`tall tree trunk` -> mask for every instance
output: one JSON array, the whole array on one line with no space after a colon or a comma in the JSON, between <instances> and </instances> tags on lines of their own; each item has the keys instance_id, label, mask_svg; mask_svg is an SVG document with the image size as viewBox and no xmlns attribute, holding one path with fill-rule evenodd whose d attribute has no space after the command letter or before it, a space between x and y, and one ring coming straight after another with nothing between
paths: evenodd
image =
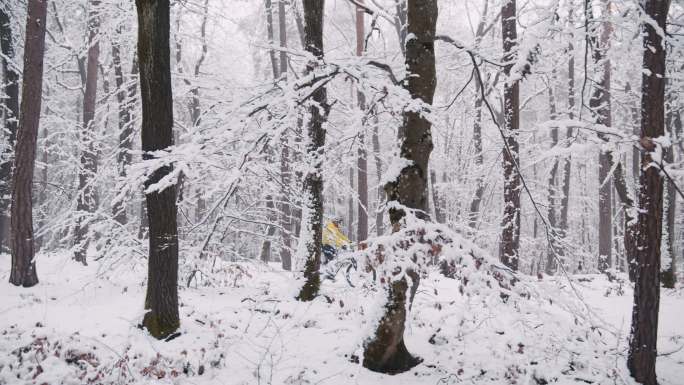
<instances>
[{"instance_id":1,"label":"tall tree trunk","mask_svg":"<svg viewBox=\"0 0 684 385\"><path fill-rule=\"evenodd\" d=\"M487 92L485 89L480 92L476 89L476 95L474 106L474 111L475 115L473 125L473 142L475 154L474 160L478 170L478 175L475 184L475 195L470 205L469 212L468 223L471 228L476 229L480 212L480 207L485 191L484 177L482 168L483 164L482 127L482 109L483 101L480 95ZM475 40L475 46L479 47L481 41L485 34L486 20L488 12L489 1L485 0L480 20L476 31ZM480 87L479 82L476 82L476 87Z\"/></svg>"},{"instance_id":2,"label":"tall tree trunk","mask_svg":"<svg viewBox=\"0 0 684 385\"><path fill-rule=\"evenodd\" d=\"M92 181L97 172L97 156L95 148L96 126L94 122L96 105L99 57L99 42L98 38L100 21L99 16L99 0L91 0L88 18L88 48L86 72L85 92L83 100L83 125L80 137L83 148L80 159L79 178L79 188L77 198L77 221L74 233L75 252L74 259L86 265L86 255L89 241L88 236L88 214L93 213L96 208L95 190Z\"/></svg>"},{"instance_id":3,"label":"tall tree trunk","mask_svg":"<svg viewBox=\"0 0 684 385\"><path fill-rule=\"evenodd\" d=\"M169 0L136 0L138 15L138 55L140 62L142 109L142 146L144 159L153 159L151 152L164 150L173 145L173 106L170 67L169 26ZM145 194L149 224L149 257L147 291L145 305L146 313L142 322L145 327L155 338L162 339L176 331L180 324L178 312L178 246L177 223L176 189L174 184L162 190ZM172 171L171 166L165 166L156 170L145 182L145 189L158 182Z\"/></svg>"},{"instance_id":4,"label":"tall tree trunk","mask_svg":"<svg viewBox=\"0 0 684 385\"><path fill-rule=\"evenodd\" d=\"M548 215L549 226L555 231L557 231L559 219L557 214L556 197L558 193L558 181L559 159L555 157L548 181L548 198L549 202ZM557 260L563 257L563 247L555 235L551 237L545 268L545 273L549 275L555 274L557 267ZM556 120L557 116L554 88L555 76L552 76L548 91L549 102L550 120ZM557 127L554 127L551 132L551 143L552 147L557 146L559 141L559 131Z\"/></svg>"},{"instance_id":5,"label":"tall tree trunk","mask_svg":"<svg viewBox=\"0 0 684 385\"><path fill-rule=\"evenodd\" d=\"M519 124L519 81L511 81L511 73L517 53L516 0L509 0L503 3L501 16L502 22L503 49L504 53L503 60L505 64L504 71L507 78L504 84L504 118L505 148L503 154L504 186L504 210L502 224L502 234L500 246L500 259L505 265L514 270L518 270L519 260L520 232L520 200L521 180L515 166L519 161L519 145L517 139Z\"/></svg>"},{"instance_id":6,"label":"tall tree trunk","mask_svg":"<svg viewBox=\"0 0 684 385\"><path fill-rule=\"evenodd\" d=\"M610 46L611 27L609 22L603 21L589 32L593 48L592 57L597 80L589 102L589 106L597 124L611 127L611 101L610 97L611 75L610 60L606 57ZM598 226L599 246L598 267L599 271L604 272L612 266L612 207L611 190L612 184L610 178L611 163L610 159L611 155L608 151L600 150L598 162L599 191L598 200L599 228ZM587 6L587 20L593 20L593 14L591 6ZM603 12L609 12L607 2L603 0L602 8ZM605 139L600 133L601 138Z\"/></svg>"},{"instance_id":7,"label":"tall tree trunk","mask_svg":"<svg viewBox=\"0 0 684 385\"><path fill-rule=\"evenodd\" d=\"M663 257L663 263L661 275L661 279L664 287L669 288L674 288L676 281L676 255L675 251L676 231L675 225L676 213L676 197L675 185L670 179L665 183L666 191L664 203L665 225L665 230L663 236L665 243L664 249L667 253ZM675 111L676 107L676 97L672 92L668 92L668 99L666 114L666 130L671 140L676 138L677 132L675 125L677 122ZM674 147L670 146L664 150L663 162L670 164L674 162ZM669 78L665 80L667 89L671 82Z\"/></svg>"},{"instance_id":8,"label":"tall tree trunk","mask_svg":"<svg viewBox=\"0 0 684 385\"><path fill-rule=\"evenodd\" d=\"M132 136L133 132L132 119L132 102L131 88L136 89L130 85L126 85L126 79L124 75L121 60L120 45L120 41L123 37L122 26L118 26L116 32L116 37L112 42L112 59L115 76L116 94L118 105L118 116L119 138L117 157L118 174L121 180L125 179L126 175L126 168L131 164L132 158L131 152L132 148ZM119 201L114 203L113 210L114 218L122 225L127 223L126 209L123 202Z\"/></svg>"},{"instance_id":9,"label":"tall tree trunk","mask_svg":"<svg viewBox=\"0 0 684 385\"><path fill-rule=\"evenodd\" d=\"M359 129L360 129L357 156L357 182L358 204L357 208L358 216L356 239L359 242L365 241L368 237L368 210L369 206L368 195L368 168L366 144L366 128L363 123L365 119L361 119ZM365 39L364 10L357 6L356 9L356 21L355 25L356 35L356 56L362 56L364 51ZM357 91L358 107L361 112L365 112L366 106L365 94L359 88ZM363 0L359 2L363 5Z\"/></svg>"},{"instance_id":10,"label":"tall tree trunk","mask_svg":"<svg viewBox=\"0 0 684 385\"><path fill-rule=\"evenodd\" d=\"M289 134L285 131L282 135L281 141L280 176L282 189L280 203L280 213L279 220L280 224L281 240L280 257L283 270L289 271L292 267L291 247L293 230L292 221L292 208L289 201L291 184L291 171L290 167L291 157L289 150ZM287 31L285 1L278 1L279 31L279 41L281 49L279 62L280 66L279 77L285 80L287 79L288 58L286 50L287 46Z\"/></svg>"},{"instance_id":11,"label":"tall tree trunk","mask_svg":"<svg viewBox=\"0 0 684 385\"><path fill-rule=\"evenodd\" d=\"M0 59L3 70L4 90L5 97L2 102L5 113L5 122L4 133L7 139L6 146L3 150L0 163L0 251L3 251L3 245L9 249L10 205L12 166L19 116L19 73L13 62L15 58L13 35L9 15L0 7L0 46L2 55Z\"/></svg>"},{"instance_id":12,"label":"tall tree trunk","mask_svg":"<svg viewBox=\"0 0 684 385\"><path fill-rule=\"evenodd\" d=\"M664 101L666 53L662 37L666 30L666 20L670 0L646 0L643 7L645 14L653 21L643 22L643 57L641 118L641 142L648 148L641 156L640 194L637 224L637 240L636 257L637 265L628 360L628 366L631 374L637 382L647 385L657 385L656 374L657 339L660 286L659 282L663 199L663 181L658 168L652 165L653 159L650 152L654 150L652 139L664 136Z\"/></svg>"},{"instance_id":13,"label":"tall tree trunk","mask_svg":"<svg viewBox=\"0 0 684 385\"><path fill-rule=\"evenodd\" d=\"M31 287L38 283L34 255L34 235L32 217L32 184L34 175L36 151L41 109L41 100L43 76L43 63L44 59L47 9L47 0L29 0L28 4L25 36L22 96L12 181L11 220L11 237L12 259L10 282L17 286Z\"/></svg>"},{"instance_id":14,"label":"tall tree trunk","mask_svg":"<svg viewBox=\"0 0 684 385\"><path fill-rule=\"evenodd\" d=\"M446 211L444 198L443 196L444 194L440 192L440 188L438 186L438 182L435 170L434 172L432 169L430 172L430 181L432 186L432 190L433 202L435 209L435 221L438 223L446 223Z\"/></svg>"},{"instance_id":15,"label":"tall tree trunk","mask_svg":"<svg viewBox=\"0 0 684 385\"><path fill-rule=\"evenodd\" d=\"M322 86L312 92L312 101L308 105L309 120L307 130L306 156L309 168L304 180L304 191L302 224L303 232L300 241L304 245L306 256L304 275L305 282L297 298L302 301L312 301L318 294L320 283L320 276L319 272L321 259L323 212L323 192L322 165L326 131L322 124L327 120L329 110L326 87ZM312 54L315 59L307 63L306 74L311 74L318 68L323 57L323 32L324 0L303 0L305 40L305 50Z\"/></svg>"},{"instance_id":16,"label":"tall tree trunk","mask_svg":"<svg viewBox=\"0 0 684 385\"><path fill-rule=\"evenodd\" d=\"M273 17L273 13L272 0L265 0L266 22L267 28L267 32L268 44L273 47L274 44L274 36ZM274 49L270 48L269 51L269 55L273 77L273 78L277 80L279 76L279 67L277 58L276 53Z\"/></svg>"},{"instance_id":17,"label":"tall tree trunk","mask_svg":"<svg viewBox=\"0 0 684 385\"><path fill-rule=\"evenodd\" d=\"M408 160L410 164L402 169L396 179L385 186L388 200L415 210L419 219L428 220L428 163L433 146L431 134L431 123L420 112L413 109L405 109L403 113L403 122L398 131L401 157ZM371 370L386 373L397 373L407 371L421 361L409 353L404 342L404 333L406 317L408 283L406 275L411 276L413 285L411 289L415 294L420 276L414 270L402 272L402 278L392 278L388 284L388 299L382 316L372 337L364 343L364 351L363 366ZM436 76L434 47L436 24L438 13L437 0L407 0L407 30L410 37L406 42L406 63L408 76L405 86L412 98L418 99L427 104L432 104L436 85ZM398 230L406 213L401 208L393 207L389 210L390 221L394 230Z\"/></svg>"},{"instance_id":18,"label":"tall tree trunk","mask_svg":"<svg viewBox=\"0 0 684 385\"><path fill-rule=\"evenodd\" d=\"M563 162L563 171L562 194L560 202L559 229L559 236L564 238L567 234L568 228L568 219L571 172L571 159L568 155ZM571 31L569 38L568 51L568 116L570 120L574 119L575 97L575 78L574 47L573 45L574 35ZM574 20L572 10L572 2L569 7L568 22L572 31ZM566 128L566 138L570 139L572 136L572 127Z\"/></svg>"}]
</instances>

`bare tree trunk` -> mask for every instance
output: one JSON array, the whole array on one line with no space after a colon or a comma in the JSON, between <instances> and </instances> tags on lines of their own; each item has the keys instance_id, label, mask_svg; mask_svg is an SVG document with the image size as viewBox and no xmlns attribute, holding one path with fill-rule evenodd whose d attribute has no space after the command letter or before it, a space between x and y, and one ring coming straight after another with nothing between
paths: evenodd
<instances>
[{"instance_id":1,"label":"bare tree trunk","mask_svg":"<svg viewBox=\"0 0 684 385\"><path fill-rule=\"evenodd\" d=\"M45 22L47 15L47 0L29 0L28 4L25 36L22 96L12 181L11 228L12 264L9 282L17 286L30 287L38 283L34 258L35 253L33 224L32 219L32 185L34 173L38 131L40 119L46 27Z\"/></svg>"},{"instance_id":2,"label":"bare tree trunk","mask_svg":"<svg viewBox=\"0 0 684 385\"><path fill-rule=\"evenodd\" d=\"M3 72L4 87L3 91L6 96L1 103L5 111L5 124L4 131L7 136L6 145L1 155L0 170L0 251L4 251L3 246L10 248L9 232L10 234L10 202L12 171L12 167L19 117L19 72L12 62L15 58L13 35L9 15L0 7L0 46L2 54L1 60Z\"/></svg>"},{"instance_id":3,"label":"bare tree trunk","mask_svg":"<svg viewBox=\"0 0 684 385\"><path fill-rule=\"evenodd\" d=\"M517 132L519 128L519 81L514 81L511 85L509 81L517 53L516 0L509 0L503 4L501 13L502 25L503 47L504 54L503 59L505 64L504 71L507 78L504 84L504 118L505 148L503 154L504 186L504 210L502 224L502 234L500 246L500 259L505 265L514 270L518 270L519 258L520 234L520 200L521 180L515 166L519 161L519 145L517 139Z\"/></svg>"},{"instance_id":4,"label":"bare tree trunk","mask_svg":"<svg viewBox=\"0 0 684 385\"><path fill-rule=\"evenodd\" d=\"M357 158L357 171L358 175L357 180L358 204L357 206L358 216L356 239L359 242L365 241L368 237L368 211L369 207L368 192L368 168L366 144L366 127L363 126L363 118L360 123L360 128ZM365 39L364 11L361 7L356 7L356 56L362 56L364 51ZM357 92L358 105L360 112L365 112L366 106L365 94L359 88ZM359 2L363 5L363 0Z\"/></svg>"},{"instance_id":5,"label":"bare tree trunk","mask_svg":"<svg viewBox=\"0 0 684 385\"><path fill-rule=\"evenodd\" d=\"M382 179L382 163L380 155L381 152L379 136L379 129L377 119L373 122L372 142L376 173L376 178L379 183ZM380 208L384 200L385 194L383 188L378 188L377 197L376 216L375 220L376 224L376 235L379 236L384 234L383 218L383 214Z\"/></svg>"},{"instance_id":6,"label":"bare tree trunk","mask_svg":"<svg viewBox=\"0 0 684 385\"><path fill-rule=\"evenodd\" d=\"M432 188L433 201L435 209L435 219L437 223L445 223L446 219L445 202L443 198L443 194L440 192L440 188L437 187L438 181L436 176L436 172L431 170L430 173L430 177Z\"/></svg>"},{"instance_id":7,"label":"bare tree trunk","mask_svg":"<svg viewBox=\"0 0 684 385\"><path fill-rule=\"evenodd\" d=\"M265 0L266 19L268 44L272 46L274 45L274 36L273 17L272 0ZM276 53L274 49L269 49L269 55L273 77L274 79L278 79L279 75L279 68Z\"/></svg>"},{"instance_id":8,"label":"bare tree trunk","mask_svg":"<svg viewBox=\"0 0 684 385\"><path fill-rule=\"evenodd\" d=\"M568 219L571 172L571 159L568 155L563 162L563 171L562 194L560 202L559 229L559 235L564 238L567 234L568 228ZM573 47L574 34L571 33L569 37L568 52L568 117L570 120L574 119L575 97L575 79L574 46ZM573 5L571 2L568 12L568 22L572 31L574 22L572 10ZM572 128L568 127L566 131L566 138L570 139L572 136Z\"/></svg>"},{"instance_id":9,"label":"bare tree trunk","mask_svg":"<svg viewBox=\"0 0 684 385\"><path fill-rule=\"evenodd\" d=\"M405 109L403 113L403 123L399 130L400 156L410 161L410 165L403 168L395 181L389 182L385 187L388 199L406 207L417 210L417 215L420 219L429 220L427 213L428 207L427 187L428 183L428 164L433 145L431 135L431 123L418 111ZM392 279L388 284L388 299L382 316L375 332L369 340L364 343L364 351L363 366L371 370L384 373L399 373L408 370L421 361L409 353L405 345L403 336L406 318L408 284L406 276L399 279ZM436 85L436 76L434 47L436 23L438 14L437 0L409 0L407 6L407 32L412 38L406 41L406 60L407 73L416 76L408 76L405 86L412 98L421 100L427 104L432 104ZM389 210L390 221L395 230L399 228L406 213L402 209L394 207ZM419 275L412 269L402 273L412 278L412 291L414 294L419 282Z\"/></svg>"},{"instance_id":10,"label":"bare tree trunk","mask_svg":"<svg viewBox=\"0 0 684 385\"><path fill-rule=\"evenodd\" d=\"M99 56L99 42L98 38L100 22L99 17L99 0L91 0L88 18L88 48L86 72L85 92L83 100L83 125L80 137L83 147L80 159L79 178L79 188L77 198L77 221L74 233L75 254L73 259L86 265L86 255L89 242L88 237L89 220L88 215L96 210L95 190L92 181L97 172L97 156L94 143L96 134L96 128L94 122L97 92Z\"/></svg>"},{"instance_id":11,"label":"bare tree trunk","mask_svg":"<svg viewBox=\"0 0 684 385\"><path fill-rule=\"evenodd\" d=\"M291 167L290 169L291 156L289 150L289 137L287 132L283 132L281 140L281 183L282 189L281 193L280 212L281 241L280 256L283 270L290 271L292 267L291 247L293 230L292 219L292 208L290 204L289 199L291 184ZM288 57L285 50L288 46L287 41L287 31L285 1L278 1L279 30L279 42L281 47L279 65L280 63L279 74L280 79L287 79Z\"/></svg>"},{"instance_id":12,"label":"bare tree trunk","mask_svg":"<svg viewBox=\"0 0 684 385\"><path fill-rule=\"evenodd\" d=\"M636 257L637 265L628 360L628 366L631 374L637 382L647 385L657 385L656 374L657 339L660 287L659 283L663 200L663 181L659 169L651 165L653 161L650 151L654 150L652 139L664 136L665 75L666 55L663 38L666 30L666 20L670 0L646 0L643 5L645 13L652 21L643 23L643 57L641 118L641 141L647 147L647 152L642 152L641 161L640 193L637 230L637 240Z\"/></svg>"},{"instance_id":13,"label":"bare tree trunk","mask_svg":"<svg viewBox=\"0 0 684 385\"><path fill-rule=\"evenodd\" d=\"M142 146L144 159L153 159L151 152L165 150L174 143L173 130L173 106L170 67L169 26L169 0L136 0L138 15L138 55L140 62L142 110ZM147 291L145 305L146 313L143 320L143 325L155 338L162 339L176 331L180 324L178 312L178 251L176 187L172 185L161 191L157 191L146 194L149 225L149 257ZM145 182L145 189L158 182L172 171L171 166L165 166L156 170Z\"/></svg>"},{"instance_id":14,"label":"bare tree trunk","mask_svg":"<svg viewBox=\"0 0 684 385\"><path fill-rule=\"evenodd\" d=\"M322 123L327 120L329 110L326 87L322 86L315 90L312 95L313 102L308 106L309 120L307 130L306 158L309 163L308 173L305 175L302 223L305 232L300 240L305 246L307 259L305 264L304 277L306 281L297 298L301 301L312 301L318 294L320 283L320 276L319 272L321 259L323 212L323 180L321 175L323 151L325 143L325 130ZM324 0L303 0L305 39L305 50L312 54L316 60L308 62L305 73L309 74L315 71L323 57L323 32Z\"/></svg>"}]
</instances>

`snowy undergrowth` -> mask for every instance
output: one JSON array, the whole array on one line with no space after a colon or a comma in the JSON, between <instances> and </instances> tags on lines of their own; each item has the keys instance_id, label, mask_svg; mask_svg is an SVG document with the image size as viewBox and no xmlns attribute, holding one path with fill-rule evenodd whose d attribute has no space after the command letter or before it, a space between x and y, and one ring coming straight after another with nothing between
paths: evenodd
<instances>
[{"instance_id":1,"label":"snowy undergrowth","mask_svg":"<svg viewBox=\"0 0 684 385\"><path fill-rule=\"evenodd\" d=\"M41 255L37 258L41 283L32 289L16 288L7 283L8 269L2 270L0 318L0 384L139 384L158 383L191 384L438 384L475 383L510 384L631 383L624 366L631 290L627 284L623 295L600 276L584 276L572 284L593 311L586 310L567 281L520 277L505 297L499 284L487 285L495 268L466 242L452 240L451 246L443 246L441 254L456 256L462 274L455 279L444 278L434 267L426 267L407 325L406 339L409 350L424 359L423 363L405 374L389 376L367 371L360 366L361 345L379 311L384 295L378 284L350 288L341 276L334 282L324 280L321 297L309 304L293 300L301 282L276 267L249 263L221 267L223 286L181 289L181 335L168 342L157 341L138 328L144 297L144 269L133 269L104 279L96 262L85 268L70 261L67 254ZM658 361L662 384L675 384L684 374L681 364L684 354L674 351L683 343L677 315L668 309L683 309L684 297L673 292L664 292L660 349L671 353ZM9 266L9 255L0 257L2 267Z\"/></svg>"}]
</instances>

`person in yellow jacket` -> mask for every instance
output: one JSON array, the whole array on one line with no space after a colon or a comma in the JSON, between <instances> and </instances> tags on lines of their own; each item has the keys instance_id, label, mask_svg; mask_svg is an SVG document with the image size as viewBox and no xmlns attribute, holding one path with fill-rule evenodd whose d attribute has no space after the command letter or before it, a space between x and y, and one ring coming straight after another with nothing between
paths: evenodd
<instances>
[{"instance_id":1,"label":"person in yellow jacket","mask_svg":"<svg viewBox=\"0 0 684 385\"><path fill-rule=\"evenodd\" d=\"M323 229L322 236L322 251L324 259L322 263L327 263L334 259L337 255L339 248L345 249L351 246L351 242L347 236L339 229L342 224L342 220L340 217L336 217L327 222Z\"/></svg>"}]
</instances>

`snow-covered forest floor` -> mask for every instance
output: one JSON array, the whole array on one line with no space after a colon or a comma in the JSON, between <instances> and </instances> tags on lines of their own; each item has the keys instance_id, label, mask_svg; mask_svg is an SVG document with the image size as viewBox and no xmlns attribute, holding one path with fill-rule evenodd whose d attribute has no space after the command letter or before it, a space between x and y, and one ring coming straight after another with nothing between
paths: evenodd
<instances>
[{"instance_id":1,"label":"snow-covered forest floor","mask_svg":"<svg viewBox=\"0 0 684 385\"><path fill-rule=\"evenodd\" d=\"M425 361L409 372L392 376L367 371L358 362L361 344L376 318L384 293L364 287L351 288L341 275L335 282L324 281L322 297L308 304L293 300L300 283L276 266L251 263L227 265L222 274L227 286L220 288L183 288L180 293L181 335L168 342L157 341L138 327L143 312L145 268L112 271L95 261L85 268L75 263L65 254L38 255L41 283L33 288L18 288L8 284L9 255L0 256L0 384L122 384L126 383L223 384L449 384L461 383L524 384L559 383L632 384L625 365L632 298L630 284L611 283L599 275L574 276L572 286L566 278L537 280L523 277L520 283L529 295L503 301L498 290L484 288L462 296L459 281L445 278L435 271L422 280L407 324L406 341L409 350ZM660 308L658 376L662 385L679 385L684 377L684 328L684 291L663 290Z\"/></svg>"}]
</instances>

